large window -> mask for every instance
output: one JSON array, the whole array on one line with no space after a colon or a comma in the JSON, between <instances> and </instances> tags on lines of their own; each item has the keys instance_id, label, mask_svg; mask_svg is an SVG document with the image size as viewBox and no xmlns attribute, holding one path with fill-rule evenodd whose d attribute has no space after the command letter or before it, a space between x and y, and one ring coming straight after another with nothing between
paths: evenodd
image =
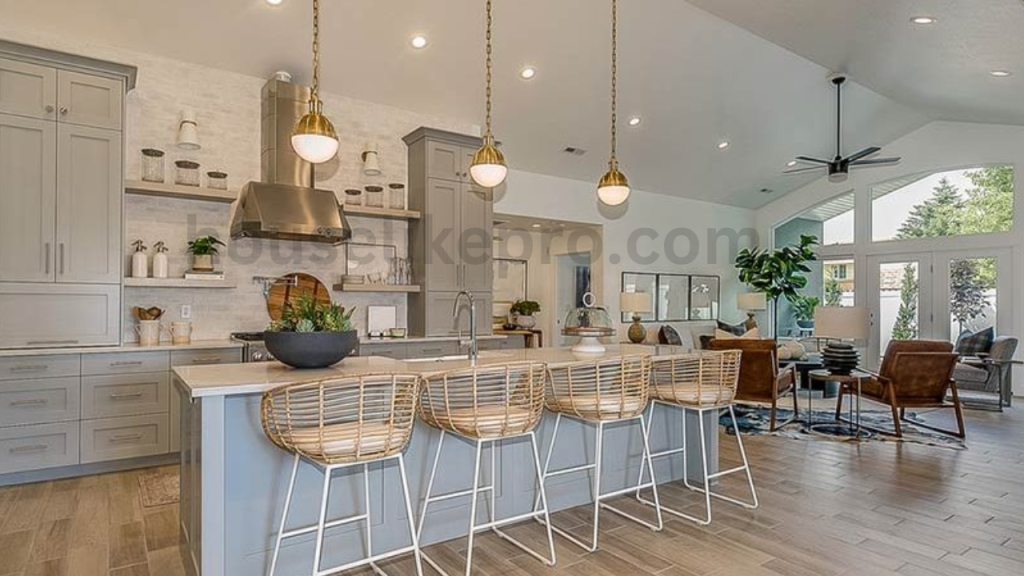
<instances>
[{"instance_id":1,"label":"large window","mask_svg":"<svg viewBox=\"0 0 1024 576\"><path fill-rule=\"evenodd\" d=\"M901 240L1010 232L1013 224L1014 167L1007 165L994 165L974 168L961 169L907 176L871 187L872 207L872 241Z\"/></svg>"},{"instance_id":2,"label":"large window","mask_svg":"<svg viewBox=\"0 0 1024 576\"><path fill-rule=\"evenodd\" d=\"M815 236L823 246L850 244L854 243L854 212L855 196L853 192L849 192L836 197L817 206L804 211L795 218L776 228L776 244L787 244L798 238L802 234L809 234Z\"/></svg>"}]
</instances>

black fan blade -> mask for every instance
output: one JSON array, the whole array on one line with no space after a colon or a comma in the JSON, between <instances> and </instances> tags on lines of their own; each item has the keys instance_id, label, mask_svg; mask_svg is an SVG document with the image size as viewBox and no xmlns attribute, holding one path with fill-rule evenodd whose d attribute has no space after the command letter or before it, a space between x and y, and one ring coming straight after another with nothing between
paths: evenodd
<instances>
[{"instance_id":1,"label":"black fan blade","mask_svg":"<svg viewBox=\"0 0 1024 576\"><path fill-rule=\"evenodd\" d=\"M797 156L796 159L797 161L807 163L814 163L818 164L827 165L832 163L828 160L819 159L806 156Z\"/></svg>"},{"instance_id":2,"label":"black fan blade","mask_svg":"<svg viewBox=\"0 0 1024 576\"><path fill-rule=\"evenodd\" d=\"M862 150L852 155L845 160L851 164L857 161L870 156L876 154L881 151L881 147L870 147Z\"/></svg>"},{"instance_id":3,"label":"black fan blade","mask_svg":"<svg viewBox=\"0 0 1024 576\"><path fill-rule=\"evenodd\" d=\"M889 157L891 158L869 159L861 160L848 164L851 166L872 166L891 165L899 163L901 161L901 157Z\"/></svg>"},{"instance_id":4,"label":"black fan blade","mask_svg":"<svg viewBox=\"0 0 1024 576\"><path fill-rule=\"evenodd\" d=\"M823 170L824 166L810 166L808 167L796 168L784 171L783 174L797 174L806 173L814 171L819 171Z\"/></svg>"}]
</instances>

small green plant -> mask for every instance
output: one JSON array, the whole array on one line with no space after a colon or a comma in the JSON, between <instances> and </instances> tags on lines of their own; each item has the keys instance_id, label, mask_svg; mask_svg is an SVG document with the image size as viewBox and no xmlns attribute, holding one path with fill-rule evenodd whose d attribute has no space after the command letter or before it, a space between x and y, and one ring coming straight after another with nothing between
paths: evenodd
<instances>
[{"instance_id":1,"label":"small green plant","mask_svg":"<svg viewBox=\"0 0 1024 576\"><path fill-rule=\"evenodd\" d=\"M791 301L792 310L795 317L798 321L808 322L813 320L815 310L820 304L820 299L812 296L810 297L802 295Z\"/></svg>"},{"instance_id":2,"label":"small green plant","mask_svg":"<svg viewBox=\"0 0 1024 576\"><path fill-rule=\"evenodd\" d=\"M197 256L214 255L219 253L218 246L227 246L213 235L197 238L187 243L187 253Z\"/></svg>"},{"instance_id":3,"label":"small green plant","mask_svg":"<svg viewBox=\"0 0 1024 576\"><path fill-rule=\"evenodd\" d=\"M318 301L308 294L304 294L294 302L285 306L280 319L270 324L267 331L278 332L292 332L303 333L326 332L345 332L353 330L351 318L356 308L346 310L342 305Z\"/></svg>"},{"instance_id":4,"label":"small green plant","mask_svg":"<svg viewBox=\"0 0 1024 576\"><path fill-rule=\"evenodd\" d=\"M511 312L517 314L527 316L531 316L537 313L541 310L540 304L536 301L528 300L518 300L511 306Z\"/></svg>"}]
</instances>

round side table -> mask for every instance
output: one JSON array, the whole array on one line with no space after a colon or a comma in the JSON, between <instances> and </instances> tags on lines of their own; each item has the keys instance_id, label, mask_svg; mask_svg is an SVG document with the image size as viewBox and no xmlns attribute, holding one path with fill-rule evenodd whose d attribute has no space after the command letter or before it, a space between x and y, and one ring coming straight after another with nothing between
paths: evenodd
<instances>
[{"instance_id":1,"label":"round side table","mask_svg":"<svg viewBox=\"0 0 1024 576\"><path fill-rule=\"evenodd\" d=\"M817 432L820 428L822 433L834 436L847 437L858 440L870 436L869 432L861 427L860 419L861 411L861 385L863 380L872 376L869 374L855 370L848 375L833 374L827 370L814 370L809 373L810 382L822 382L823 386L830 382L837 382L840 386L848 389L854 395L855 399L849 410L850 415L849 424L842 421L813 423L813 393L808 395L808 408L807 429L812 432Z\"/></svg>"}]
</instances>

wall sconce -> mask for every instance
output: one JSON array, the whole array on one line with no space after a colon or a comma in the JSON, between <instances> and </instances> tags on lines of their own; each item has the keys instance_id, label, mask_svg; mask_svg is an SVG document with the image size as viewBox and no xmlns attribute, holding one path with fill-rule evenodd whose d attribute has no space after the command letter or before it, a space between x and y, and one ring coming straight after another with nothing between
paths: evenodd
<instances>
[{"instance_id":1,"label":"wall sconce","mask_svg":"<svg viewBox=\"0 0 1024 576\"><path fill-rule=\"evenodd\" d=\"M364 175L369 176L379 176L382 172L379 162L379 154L377 145L374 143L367 143L364 147L361 157L364 165L363 170Z\"/></svg>"},{"instance_id":2,"label":"wall sconce","mask_svg":"<svg viewBox=\"0 0 1024 576\"><path fill-rule=\"evenodd\" d=\"M193 151L200 150L201 146L199 140L199 136L196 112L191 110L184 110L181 113L177 137L177 147L181 149Z\"/></svg>"}]
</instances>

